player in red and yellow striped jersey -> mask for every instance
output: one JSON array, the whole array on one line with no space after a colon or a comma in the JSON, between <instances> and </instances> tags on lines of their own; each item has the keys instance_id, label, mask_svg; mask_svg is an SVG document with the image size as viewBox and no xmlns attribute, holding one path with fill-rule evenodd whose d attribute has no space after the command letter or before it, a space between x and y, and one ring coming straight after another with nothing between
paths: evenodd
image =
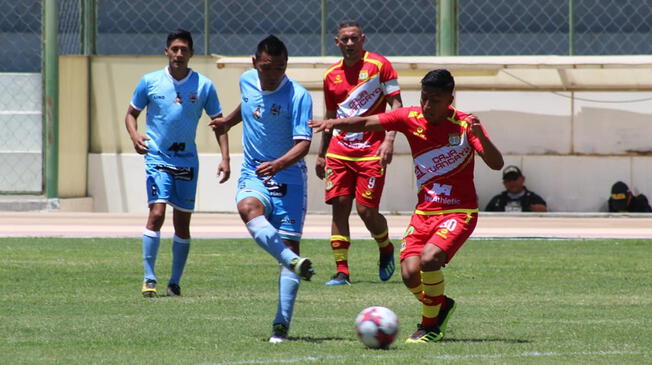
<instances>
[{"instance_id":1,"label":"player in red and yellow striped jersey","mask_svg":"<svg viewBox=\"0 0 652 365\"><path fill-rule=\"evenodd\" d=\"M353 133L335 130L331 133L324 133L316 162L316 172L318 177L325 180L326 190L325 199L327 204L331 204L333 213L331 243L336 263L336 274L325 285L340 285L349 283L348 251L350 245L349 218L355 197L356 210L379 247L379 278L384 281L389 280L394 272L394 248L389 239L386 219L378 211L385 180L385 168L392 158L395 132L376 131ZM359 24L349 21L340 23L335 41L344 58L326 71L324 78L324 91L327 119L371 115L384 112L388 103L393 110L402 106L397 75L390 62L382 56L364 49L365 36Z\"/></svg>"},{"instance_id":2,"label":"player in red and yellow striped jersey","mask_svg":"<svg viewBox=\"0 0 652 365\"><path fill-rule=\"evenodd\" d=\"M473 181L474 155L478 154L491 169L500 170L504 164L502 155L491 141L479 121L475 116L458 111L451 106L453 99L454 79L447 70L440 69L429 72L422 80L420 107L401 108L390 112L372 116L308 122L316 131L328 131L336 128L349 131L376 130L394 130L405 134L412 152L418 189L418 203L404 236L401 249L401 272L404 283L412 294L422 303L422 320L416 331L406 342L411 343L435 342L443 338L449 318L455 308L455 301L444 295L444 277L441 268L447 264L472 233L477 223L477 198Z\"/></svg>"}]
</instances>

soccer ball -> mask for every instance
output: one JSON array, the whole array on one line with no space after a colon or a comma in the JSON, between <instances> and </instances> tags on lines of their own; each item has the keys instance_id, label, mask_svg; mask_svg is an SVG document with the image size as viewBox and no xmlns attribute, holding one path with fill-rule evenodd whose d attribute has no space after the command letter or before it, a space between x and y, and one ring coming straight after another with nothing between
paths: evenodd
<instances>
[{"instance_id":1,"label":"soccer ball","mask_svg":"<svg viewBox=\"0 0 652 365\"><path fill-rule=\"evenodd\" d=\"M357 335L363 344L370 348L374 348L387 349L393 342L399 330L399 323L397 315L388 308L380 306L373 306L365 309L357 315L355 322Z\"/></svg>"}]
</instances>

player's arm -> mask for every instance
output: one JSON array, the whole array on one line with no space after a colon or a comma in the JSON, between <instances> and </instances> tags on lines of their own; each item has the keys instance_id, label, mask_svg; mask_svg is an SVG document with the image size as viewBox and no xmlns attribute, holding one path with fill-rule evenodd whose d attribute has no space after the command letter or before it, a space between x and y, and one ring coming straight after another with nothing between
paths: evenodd
<instances>
[{"instance_id":1,"label":"player's arm","mask_svg":"<svg viewBox=\"0 0 652 365\"><path fill-rule=\"evenodd\" d=\"M383 142L375 154L381 157L380 162L382 166L386 166L387 164L391 163L393 156L393 147L394 141L396 137L396 131L387 131ZM387 97L387 102L390 106L392 111L402 107L402 101L400 93Z\"/></svg>"},{"instance_id":2,"label":"player's arm","mask_svg":"<svg viewBox=\"0 0 652 365\"><path fill-rule=\"evenodd\" d=\"M371 115L369 116L343 118L320 120L312 120L308 122L308 126L313 128L313 132L319 132L332 133L333 128L351 132L372 131L382 131L384 130L377 115Z\"/></svg>"},{"instance_id":3,"label":"player's arm","mask_svg":"<svg viewBox=\"0 0 652 365\"><path fill-rule=\"evenodd\" d=\"M280 171L285 169L305 157L309 151L311 140L296 140L294 146L282 156L276 160L263 162L256 168L255 172L258 176L265 177L271 177Z\"/></svg>"},{"instance_id":4,"label":"player's arm","mask_svg":"<svg viewBox=\"0 0 652 365\"><path fill-rule=\"evenodd\" d=\"M222 117L213 119L209 124L217 136L222 135L227 133L230 128L236 125L242 121L241 110L241 104L237 104L239 105L230 114L223 118Z\"/></svg>"},{"instance_id":5,"label":"player's arm","mask_svg":"<svg viewBox=\"0 0 652 365\"><path fill-rule=\"evenodd\" d=\"M326 161L326 155L330 141L332 137L332 132L327 133L323 132L321 138L321 140L317 155L315 168L316 174L319 179L323 179L325 175ZM336 119L336 110L326 110L325 119Z\"/></svg>"},{"instance_id":6,"label":"player's arm","mask_svg":"<svg viewBox=\"0 0 652 365\"><path fill-rule=\"evenodd\" d=\"M472 134L478 139L482 146L482 151L478 151L478 153L486 164L489 167L494 170L500 170L504 165L503 157L501 153L485 133L479 120L474 116L470 116L469 119L471 123L470 129Z\"/></svg>"},{"instance_id":7,"label":"player's arm","mask_svg":"<svg viewBox=\"0 0 652 365\"><path fill-rule=\"evenodd\" d=\"M138 133L137 128L137 119L141 111L135 108L131 105L129 105L128 110L125 117L125 125L134 146L135 151L140 154L144 154L148 152L148 147L146 141L150 139Z\"/></svg>"},{"instance_id":8,"label":"player's arm","mask_svg":"<svg viewBox=\"0 0 652 365\"><path fill-rule=\"evenodd\" d=\"M230 169L230 162L229 145L228 134L226 133L219 134L215 132L216 139L220 148L220 152L222 157L221 161L218 166L217 171L217 176L220 177L219 184L223 183L227 181L230 177L231 170ZM223 117L222 113L221 113L211 120L214 121Z\"/></svg>"}]
</instances>

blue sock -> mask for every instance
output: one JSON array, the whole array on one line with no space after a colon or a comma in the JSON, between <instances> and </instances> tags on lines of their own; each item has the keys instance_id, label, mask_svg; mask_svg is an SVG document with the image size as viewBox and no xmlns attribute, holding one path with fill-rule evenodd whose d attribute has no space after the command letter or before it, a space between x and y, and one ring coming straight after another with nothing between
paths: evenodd
<instances>
[{"instance_id":1,"label":"blue sock","mask_svg":"<svg viewBox=\"0 0 652 365\"><path fill-rule=\"evenodd\" d=\"M172 273L168 284L179 284L181 276L182 276L187 259L190 247L190 238L184 239L174 235L173 240L172 251L173 255L172 268Z\"/></svg>"},{"instance_id":2,"label":"blue sock","mask_svg":"<svg viewBox=\"0 0 652 365\"><path fill-rule=\"evenodd\" d=\"M155 265L160 244L160 231L153 231L146 229L143 233L142 241L142 245L144 268L144 281L152 280L156 281L155 269Z\"/></svg>"},{"instance_id":3,"label":"blue sock","mask_svg":"<svg viewBox=\"0 0 652 365\"><path fill-rule=\"evenodd\" d=\"M279 295L277 311L273 324L277 324L279 323L284 324L288 329L290 326L294 305L300 283L300 276L284 267L282 267L279 276Z\"/></svg>"},{"instance_id":4,"label":"blue sock","mask_svg":"<svg viewBox=\"0 0 652 365\"><path fill-rule=\"evenodd\" d=\"M291 261L299 257L289 248L285 244L278 233L278 232L267 220L264 216L258 216L246 223L246 226L252 236L259 246L270 254L280 263L289 269Z\"/></svg>"}]
</instances>

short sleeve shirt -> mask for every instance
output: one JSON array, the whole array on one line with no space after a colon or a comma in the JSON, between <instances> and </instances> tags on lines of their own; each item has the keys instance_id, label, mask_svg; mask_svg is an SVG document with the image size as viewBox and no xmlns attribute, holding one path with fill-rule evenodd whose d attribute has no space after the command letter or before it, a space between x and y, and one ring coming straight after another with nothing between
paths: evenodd
<instances>
[{"instance_id":1,"label":"short sleeve shirt","mask_svg":"<svg viewBox=\"0 0 652 365\"><path fill-rule=\"evenodd\" d=\"M474 154L483 150L480 141L470 131L470 123L466 121L469 115L450 107L451 117L439 124L433 124L427 121L423 116L421 107L406 107L379 115L380 124L387 130L395 130L405 135L411 148L415 171L418 193L417 214L426 212L447 211L457 209L477 209L477 197L473 181L474 175Z\"/></svg>"},{"instance_id":2,"label":"short sleeve shirt","mask_svg":"<svg viewBox=\"0 0 652 365\"><path fill-rule=\"evenodd\" d=\"M387 97L397 95L401 92L397 79L397 74L392 65L387 59L380 55L372 52L365 52L363 59L352 67L346 66L342 60L328 69L325 74L323 82L326 110L336 110L337 118L372 115L386 111ZM354 159L374 156L386 136L384 132L347 132L335 130L331 139L328 150L328 156L337 158Z\"/></svg>"},{"instance_id":3,"label":"short sleeve shirt","mask_svg":"<svg viewBox=\"0 0 652 365\"><path fill-rule=\"evenodd\" d=\"M211 80L204 76L191 70L183 80L177 80L172 77L167 68L144 75L138 84L132 96L131 106L139 111L147 107L146 122L146 132L148 148L148 152L145 156L145 162L150 163L177 166L194 166L198 164L197 150L195 140L198 122L204 110L211 117L215 117L222 112L215 88Z\"/></svg>"}]
</instances>

